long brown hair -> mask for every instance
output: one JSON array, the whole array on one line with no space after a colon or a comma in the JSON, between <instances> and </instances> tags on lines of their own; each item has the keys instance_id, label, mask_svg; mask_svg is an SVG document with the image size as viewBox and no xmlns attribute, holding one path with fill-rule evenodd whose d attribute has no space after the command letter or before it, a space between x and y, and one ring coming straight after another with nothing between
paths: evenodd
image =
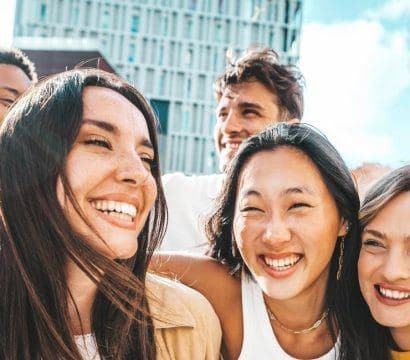
<instances>
[{"instance_id":1,"label":"long brown hair","mask_svg":"<svg viewBox=\"0 0 410 360\"><path fill-rule=\"evenodd\" d=\"M0 358L9 360L26 359L81 359L71 331L68 310L68 299L71 295L66 282L65 265L68 258L98 284L98 293L93 306L92 327L101 357L105 359L154 359L156 355L153 329L145 292L145 276L152 253L162 238L166 223L166 207L160 176L155 116L143 96L135 89L115 76L101 71L84 69L66 72L55 76L37 85L22 98L10 111L0 131L0 207L1 213L0 236L0 346ZM56 190L57 178L61 178L68 198L76 205L75 199L64 171L66 158L77 136L81 125L83 109L82 92L86 86L99 86L111 89L123 95L141 111L146 120L155 153L152 174L156 182L158 193L154 206L145 225L138 238L139 244L137 253L129 260L110 260L93 249L84 238L75 233L69 224L57 199Z\"/></svg>"}]
</instances>

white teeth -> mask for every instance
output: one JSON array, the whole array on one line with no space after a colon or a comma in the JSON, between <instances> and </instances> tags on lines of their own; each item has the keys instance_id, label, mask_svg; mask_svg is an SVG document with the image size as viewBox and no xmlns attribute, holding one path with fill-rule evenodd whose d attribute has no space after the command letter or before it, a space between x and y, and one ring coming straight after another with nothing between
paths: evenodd
<instances>
[{"instance_id":1,"label":"white teeth","mask_svg":"<svg viewBox=\"0 0 410 360\"><path fill-rule=\"evenodd\" d=\"M391 299L400 300L410 298L410 292L404 292L393 290L382 288L380 285L379 287L379 291L383 296Z\"/></svg>"},{"instance_id":2,"label":"white teeth","mask_svg":"<svg viewBox=\"0 0 410 360\"><path fill-rule=\"evenodd\" d=\"M226 143L226 145L225 145L227 149L238 149L240 144L241 143Z\"/></svg>"},{"instance_id":3,"label":"white teeth","mask_svg":"<svg viewBox=\"0 0 410 360\"><path fill-rule=\"evenodd\" d=\"M264 260L267 265L272 268L276 270L285 270L291 267L297 263L300 260L301 256L297 255L293 255L291 256L286 258L280 259L273 259L266 256L264 256Z\"/></svg>"},{"instance_id":4,"label":"white teeth","mask_svg":"<svg viewBox=\"0 0 410 360\"><path fill-rule=\"evenodd\" d=\"M132 217L130 215L122 213L118 213L114 211L110 211L112 212L107 212L108 215L116 218L130 222L132 222Z\"/></svg>"},{"instance_id":5,"label":"white teeth","mask_svg":"<svg viewBox=\"0 0 410 360\"><path fill-rule=\"evenodd\" d=\"M96 209L111 215L113 214L126 215L127 217L123 219L125 220L136 216L137 211L135 206L131 204L127 203L114 201L110 200L97 200L90 203Z\"/></svg>"},{"instance_id":6,"label":"white teeth","mask_svg":"<svg viewBox=\"0 0 410 360\"><path fill-rule=\"evenodd\" d=\"M112 211L116 209L115 208L116 206L114 201L107 201L108 210Z\"/></svg>"}]
</instances>

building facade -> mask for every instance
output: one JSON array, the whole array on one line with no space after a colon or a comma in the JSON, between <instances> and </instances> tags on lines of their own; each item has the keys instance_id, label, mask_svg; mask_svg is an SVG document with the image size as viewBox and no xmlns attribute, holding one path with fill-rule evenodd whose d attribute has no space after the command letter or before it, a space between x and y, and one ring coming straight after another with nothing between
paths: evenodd
<instances>
[{"instance_id":1,"label":"building facade","mask_svg":"<svg viewBox=\"0 0 410 360\"><path fill-rule=\"evenodd\" d=\"M181 171L187 174L201 174L212 173L217 170L217 161L212 138L213 127L216 120L212 84L215 79L224 69L226 52L229 47L236 55L252 44L262 44L274 48L280 55L283 62L294 63L298 60L300 32L302 17L302 0L17 0L14 33L15 38L22 37L70 38L93 39L99 43L99 50L120 75L127 79L149 98L159 117L161 158L163 172Z\"/></svg>"}]
</instances>

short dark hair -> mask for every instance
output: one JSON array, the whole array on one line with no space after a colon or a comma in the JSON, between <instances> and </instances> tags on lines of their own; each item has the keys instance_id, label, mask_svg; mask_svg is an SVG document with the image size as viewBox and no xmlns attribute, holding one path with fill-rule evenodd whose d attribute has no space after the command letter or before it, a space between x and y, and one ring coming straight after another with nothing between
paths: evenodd
<instances>
[{"instance_id":1,"label":"short dark hair","mask_svg":"<svg viewBox=\"0 0 410 360\"><path fill-rule=\"evenodd\" d=\"M223 74L218 77L214 84L215 95L217 99L221 98L223 93L228 86L246 82L256 81L260 82L270 90L278 99L278 104L283 120L289 120L293 118L302 119L304 107L303 93L304 81L303 76L297 67L280 63L278 54L272 49L258 46L249 48L238 59L234 59L228 50L227 57L228 64Z\"/></svg>"},{"instance_id":2,"label":"short dark hair","mask_svg":"<svg viewBox=\"0 0 410 360\"><path fill-rule=\"evenodd\" d=\"M366 306L360 292L357 276L357 262L360 250L358 214L359 206L359 198L350 172L340 155L327 138L311 126L302 123L298 124L290 124L282 122L248 139L242 144L228 169L225 182L216 202L216 206L206 225L206 230L211 246L209 255L226 265L230 269L232 274L239 274L242 268L249 273L232 237L236 195L241 171L250 158L261 151L274 151L279 148L290 147L301 151L310 158L320 172L322 178L334 200L340 215L349 225L349 229L344 238L344 252L341 252L340 244L343 238L338 237L335 250L330 260L330 267L325 299L326 305L329 309L329 326L334 342L337 338L337 333L340 333L340 360L361 359L375 359L382 360L386 359L387 349L386 343L378 340L385 338L378 333L373 337L367 333L367 324L372 320L363 316L366 312ZM342 274L339 281L337 275L340 256L342 256ZM376 344L371 344L376 339Z\"/></svg>"},{"instance_id":3,"label":"short dark hair","mask_svg":"<svg viewBox=\"0 0 410 360\"><path fill-rule=\"evenodd\" d=\"M14 48L0 48L0 64L5 64L14 65L18 67L27 75L31 82L36 83L38 79L34 64L20 49Z\"/></svg>"}]
</instances>

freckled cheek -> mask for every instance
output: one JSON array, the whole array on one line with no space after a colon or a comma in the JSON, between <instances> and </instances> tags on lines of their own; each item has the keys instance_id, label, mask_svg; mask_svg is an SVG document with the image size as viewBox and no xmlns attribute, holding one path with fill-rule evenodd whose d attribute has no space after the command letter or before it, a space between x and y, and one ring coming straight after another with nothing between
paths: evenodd
<instances>
[{"instance_id":1,"label":"freckled cheek","mask_svg":"<svg viewBox=\"0 0 410 360\"><path fill-rule=\"evenodd\" d=\"M157 195L157 186L154 178L150 175L149 177L144 184L142 189L144 196L147 209L149 211L152 207L156 199Z\"/></svg>"}]
</instances>

